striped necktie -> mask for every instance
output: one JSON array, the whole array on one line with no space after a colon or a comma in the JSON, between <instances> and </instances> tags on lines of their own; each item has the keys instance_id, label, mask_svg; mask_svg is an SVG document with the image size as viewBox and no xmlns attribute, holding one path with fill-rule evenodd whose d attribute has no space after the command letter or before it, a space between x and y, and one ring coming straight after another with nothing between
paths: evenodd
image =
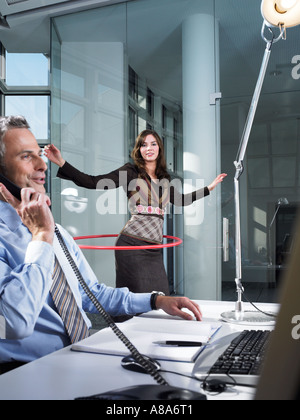
<instances>
[{"instance_id":1,"label":"striped necktie","mask_svg":"<svg viewBox=\"0 0 300 420\"><path fill-rule=\"evenodd\" d=\"M65 275L60 265L56 256L55 257L55 263L53 275L53 283L50 292L57 310L63 321L67 332L70 338L71 343L75 343L88 337L88 328L80 311Z\"/></svg>"}]
</instances>

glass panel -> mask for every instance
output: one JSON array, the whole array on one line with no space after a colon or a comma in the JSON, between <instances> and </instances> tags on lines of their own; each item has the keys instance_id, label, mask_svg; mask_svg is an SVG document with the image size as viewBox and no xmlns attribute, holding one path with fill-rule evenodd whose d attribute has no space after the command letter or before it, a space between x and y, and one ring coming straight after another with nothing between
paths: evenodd
<instances>
[{"instance_id":1,"label":"glass panel","mask_svg":"<svg viewBox=\"0 0 300 420\"><path fill-rule=\"evenodd\" d=\"M287 157L281 156L283 157L273 157L273 183L276 187L281 188L291 187L295 187L297 183L296 169L297 157Z\"/></svg>"},{"instance_id":2,"label":"glass panel","mask_svg":"<svg viewBox=\"0 0 300 420\"><path fill-rule=\"evenodd\" d=\"M60 120L60 135L55 136L55 141L67 159L81 170L93 174L106 173L119 167L128 160L137 134L145 128L154 128L164 140L168 167L174 177L183 177L184 128L183 115L188 110L183 105L184 90L182 85L183 69L183 58L182 39L184 22L191 16L206 13L213 17L214 3L195 0L139 0L56 18L53 27L52 55L56 57L52 83L56 88L53 112ZM117 215L98 213L97 204L107 195L75 187L77 201L86 200L81 212L75 211L74 200L66 196L55 198L55 207L61 207L61 223L69 229L72 234L118 233L128 220L126 199L117 192ZM194 257L192 240L199 245L198 237L202 236L201 260L197 257L196 274L189 272L193 284L208 289L207 295L215 299L220 278L216 279L216 258L212 264L207 263L207 257L212 258L211 249L219 253L219 226L210 231L208 221L205 228L203 223L195 237L195 226L193 234L185 234L186 249L192 249L190 256ZM173 292L184 293L185 283L183 248L175 250L166 264ZM114 285L114 255L86 253L99 277ZM173 209L164 232L183 237L183 211L173 217ZM210 156L214 163L207 172L204 168L202 177L212 178L216 172L216 152L212 154L205 137L200 136L202 145L206 150L206 155L201 153L200 168L202 161L210 162L205 156ZM190 210L189 216L192 221L199 214L197 225L203 221L203 204ZM216 91L215 76L215 63L210 60L211 90L205 97ZM201 271L207 269L214 274L210 282L198 281ZM217 193L211 200L213 211L207 207L205 211L217 219L215 200ZM202 37L195 36L195 50L208 43L202 43ZM214 140L216 133L214 124L209 123L213 134L211 144L218 144ZM215 50L213 35L207 54ZM70 183L63 181L61 190L70 189ZM190 165L188 169L189 178L196 176ZM216 111L207 102L206 106L215 117ZM197 161L198 153L191 148L191 154ZM211 277L206 272L201 272L201 279ZM197 91L191 82L189 89L192 93ZM197 185L204 187L204 180L200 179ZM192 264L186 259L187 272ZM214 35L215 19L210 28ZM191 59L188 68L195 67ZM210 120L204 116L205 123Z\"/></svg>"},{"instance_id":3,"label":"glass panel","mask_svg":"<svg viewBox=\"0 0 300 420\"><path fill-rule=\"evenodd\" d=\"M52 106L51 115L51 142L60 148L61 148L61 98L61 45L59 37L54 24L53 24L52 29L51 52L51 90L52 94L51 99ZM51 199L53 203L60 203L61 195L61 183L56 176L57 168L51 164L51 172L54 175L51 180ZM53 205L52 209L54 216L54 218L58 223L61 219L61 204L57 205Z\"/></svg>"},{"instance_id":4,"label":"glass panel","mask_svg":"<svg viewBox=\"0 0 300 420\"><path fill-rule=\"evenodd\" d=\"M300 100L299 81L295 75L297 62L293 59L298 53L298 30L289 29L287 33L287 40L278 42L273 48L245 159L245 170L240 180L243 282L248 299L255 301L276 301L281 280L287 261L286 254L292 250L287 239L291 233L299 204L299 116L296 110ZM223 97L221 105L222 170L229 173L229 179L222 185L222 216L230 220L230 261L222 264L223 300L235 300L235 231L234 188L233 179L235 172L233 161L235 160L262 61L265 45L261 38L260 33L263 21L260 11L260 0L237 2L226 0L216 0L216 15L220 20L220 64L221 86Z\"/></svg>"},{"instance_id":5,"label":"glass panel","mask_svg":"<svg viewBox=\"0 0 300 420\"><path fill-rule=\"evenodd\" d=\"M125 81L124 72L125 68L126 22L126 5L119 5L106 8L93 10L55 19L52 48L56 59L53 63L53 83L56 87L53 105L53 112L58 123L57 130L54 142L62 151L63 155L69 162L82 171L92 175L105 174L120 167L128 160L125 139L125 116L127 112L125 105ZM62 193L54 195L54 207L60 208L60 220L63 226L67 228L72 235L107 234L119 233L127 222L127 199L122 189L102 192L90 191L76 186L69 182L62 181L59 190L57 182L54 178L55 190ZM115 285L115 268L114 253L89 251L84 252L100 280L111 286ZM100 245L113 245L112 241L96 241ZM92 245L97 243L89 241Z\"/></svg>"},{"instance_id":6,"label":"glass panel","mask_svg":"<svg viewBox=\"0 0 300 420\"><path fill-rule=\"evenodd\" d=\"M238 149L261 64L265 46L260 34L263 21L260 11L260 0L212 0L205 2L192 0L138 0L57 18L53 27L52 55L54 59L52 87L53 96L52 125L55 141L68 159L82 170L94 174L108 172L127 162L137 134L146 127L156 129L165 141L167 163L174 176L197 180L205 185L219 172L228 172L228 179L200 207L194 206L168 220L165 227L184 238L184 247L177 250L168 265L174 288L200 298L221 298L220 285L223 281L223 299L235 300L235 275L234 162ZM243 266L243 280L249 299L272 301L276 298L286 254L291 250L289 236L299 203L300 161L299 135L300 131L298 110L300 101L299 85L298 30L287 30L287 41L274 45L244 164L245 170L240 182L241 191ZM56 197L56 207L61 209L61 221L73 233L117 233L127 220L126 212L98 217L97 204L98 193L76 188L78 208L68 196ZM221 217L230 219L230 260L221 266ZM88 257L101 278L109 279L114 271L114 260L100 255ZM126 210L126 197L116 196L114 203ZM213 95L222 91L221 110L218 102L214 106ZM71 184L62 182L62 189L69 188Z\"/></svg>"},{"instance_id":7,"label":"glass panel","mask_svg":"<svg viewBox=\"0 0 300 420\"><path fill-rule=\"evenodd\" d=\"M130 106L138 115L138 132L147 127L153 127L163 138L168 169L174 178L185 177L190 180L191 188L195 191L197 180L202 186L216 174L217 154L212 151L214 145L218 144L214 123L216 111L215 107L209 107L209 102L201 98L209 98L210 94L216 92L215 64L213 58L215 53L214 30L217 25L214 19L214 1L201 2L197 0L140 0L128 3L127 47L130 70ZM220 217L217 217L215 201L217 194L211 196L210 209L207 200L186 209L176 209L166 225L167 233L184 237L184 247L175 250L175 254L168 261L167 268L172 290L178 293L185 293L202 298L215 298L219 295L217 273L221 264L214 255L219 252L218 241ZM192 160L183 166L184 150ZM190 36L190 40L183 41L184 31ZM204 20L199 24L193 22L194 17ZM201 81L205 81L205 92L201 91ZM209 78L203 73L203 68L208 68ZM154 95L150 105L149 90ZM191 71L198 68L197 78ZM188 101L191 96L194 100L191 105ZM190 225L184 231L184 222ZM202 223L204 219L203 214L207 216L206 223ZM202 27L206 29L200 34ZM153 106L153 118L151 110ZM135 94L137 98L133 101Z\"/></svg>"},{"instance_id":8,"label":"glass panel","mask_svg":"<svg viewBox=\"0 0 300 420\"><path fill-rule=\"evenodd\" d=\"M25 117L29 123L32 131L38 140L45 140L49 139L48 127L49 105L49 96L5 96L5 111L6 115L21 115Z\"/></svg>"},{"instance_id":9,"label":"glass panel","mask_svg":"<svg viewBox=\"0 0 300 420\"><path fill-rule=\"evenodd\" d=\"M49 86L49 59L42 54L24 54L6 53L6 84L9 86Z\"/></svg>"},{"instance_id":10,"label":"glass panel","mask_svg":"<svg viewBox=\"0 0 300 420\"><path fill-rule=\"evenodd\" d=\"M272 153L274 155L278 155L280 156L290 154L288 155L294 156L297 154L297 150L298 144L297 145L298 135L298 120L296 118L289 120L285 119L281 121L273 121L271 124Z\"/></svg>"},{"instance_id":11,"label":"glass panel","mask_svg":"<svg viewBox=\"0 0 300 420\"><path fill-rule=\"evenodd\" d=\"M249 183L250 188L271 188L270 167L270 158L261 158L255 157L257 158L248 158L248 173Z\"/></svg>"}]
</instances>

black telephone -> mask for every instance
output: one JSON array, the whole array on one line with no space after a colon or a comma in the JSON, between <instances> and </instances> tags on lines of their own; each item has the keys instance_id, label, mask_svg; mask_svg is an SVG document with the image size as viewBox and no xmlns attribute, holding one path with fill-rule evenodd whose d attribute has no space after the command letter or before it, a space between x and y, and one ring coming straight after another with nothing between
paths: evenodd
<instances>
[{"instance_id":1,"label":"black telephone","mask_svg":"<svg viewBox=\"0 0 300 420\"><path fill-rule=\"evenodd\" d=\"M10 180L0 173L0 183L1 183L6 186L6 187L11 193L14 197L21 201L21 189L16 185L10 181Z\"/></svg>"},{"instance_id":2,"label":"black telephone","mask_svg":"<svg viewBox=\"0 0 300 420\"><path fill-rule=\"evenodd\" d=\"M82 399L97 399L101 400L110 399L140 399L147 396L147 387L152 400L165 400L206 400L206 397L202 394L183 389L170 386L161 375L149 358L143 356L118 327L110 316L105 310L86 284L74 260L69 251L57 226L55 226L55 233L60 245L78 280L82 288L107 324L128 349L134 358L146 371L150 375L155 379L158 384L154 387L150 385L133 387L125 389L89 397L85 397ZM0 183L4 184L13 196L21 201L21 189L0 173ZM140 392L143 387L143 393Z\"/></svg>"}]
</instances>

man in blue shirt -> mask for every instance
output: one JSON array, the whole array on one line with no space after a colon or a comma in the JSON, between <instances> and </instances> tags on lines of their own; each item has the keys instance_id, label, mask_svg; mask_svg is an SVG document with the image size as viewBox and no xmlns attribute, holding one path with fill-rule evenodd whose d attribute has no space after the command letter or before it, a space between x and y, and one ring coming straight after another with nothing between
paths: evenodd
<instances>
[{"instance_id":1,"label":"man in blue shirt","mask_svg":"<svg viewBox=\"0 0 300 420\"><path fill-rule=\"evenodd\" d=\"M0 316L5 319L6 329L6 339L0 339L0 375L6 363L27 363L69 345L70 339L66 331L64 323L57 310L50 292L53 280L54 260L55 255L59 259L60 248L54 233L55 225L50 208L50 200L45 194L45 173L48 167L42 158L42 152L29 128L27 121L22 117L2 117L0 121L0 172L21 188L21 202L14 197L3 184L0 184ZM153 306L153 298L151 294L134 294L125 289L113 289L99 283L91 268L73 239L63 228L59 227L66 244L84 279L105 310L113 316L130 315L150 311ZM163 310L169 314L192 320L192 316L182 311L183 307L189 309L199 322L203 318L198 305L186 298L166 297L155 294L155 308ZM85 312L97 312L94 307L79 285L75 277L67 273L70 268L61 264L82 315L87 325L91 326Z\"/></svg>"}]
</instances>

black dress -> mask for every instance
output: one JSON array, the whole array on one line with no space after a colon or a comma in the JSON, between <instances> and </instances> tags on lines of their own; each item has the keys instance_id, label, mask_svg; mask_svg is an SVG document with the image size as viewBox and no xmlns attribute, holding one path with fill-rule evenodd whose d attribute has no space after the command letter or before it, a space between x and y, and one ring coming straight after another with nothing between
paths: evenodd
<instances>
[{"instance_id":1,"label":"black dress","mask_svg":"<svg viewBox=\"0 0 300 420\"><path fill-rule=\"evenodd\" d=\"M143 177L136 166L128 163L117 170L105 175L91 176L81 172L66 162L64 166L58 170L58 177L72 181L78 186L93 189L105 190L122 187L127 195L129 202L129 208L132 216L120 234L116 243L117 246L139 246L161 244L163 240L164 217L166 208L169 203L179 206L186 206L208 195L209 191L207 187L186 195L181 194L167 178L154 182L149 176ZM169 286L163 260L163 252L159 249L151 250L115 251L116 271L116 288L127 287L134 293L149 293L155 290L169 295Z\"/></svg>"}]
</instances>

